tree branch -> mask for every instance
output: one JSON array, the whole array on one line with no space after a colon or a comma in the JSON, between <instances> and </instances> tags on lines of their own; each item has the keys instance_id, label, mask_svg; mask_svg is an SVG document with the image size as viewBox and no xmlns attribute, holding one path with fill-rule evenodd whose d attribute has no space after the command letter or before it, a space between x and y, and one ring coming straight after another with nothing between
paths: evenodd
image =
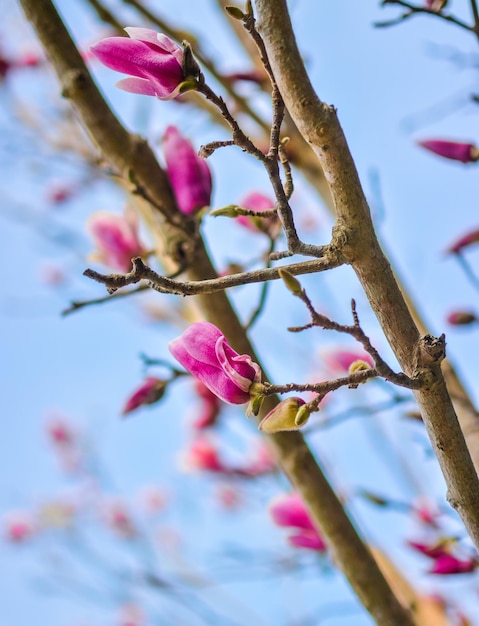
<instances>
[{"instance_id":1,"label":"tree branch","mask_svg":"<svg viewBox=\"0 0 479 626\"><path fill-rule=\"evenodd\" d=\"M449 501L458 511L476 546L479 546L479 481L444 382L440 367L443 355L436 360L427 358L427 341L419 341L419 331L413 320L387 260L379 245L373 226L370 213L353 160L334 108L321 101L313 90L297 47L285 0L256 0L259 25L282 96L293 119L307 141L313 146L330 185L344 239L343 252L355 271L402 369L410 376L423 369L430 378L430 385L414 392L428 431L434 451L437 456L447 484Z\"/></svg>"},{"instance_id":2,"label":"tree branch","mask_svg":"<svg viewBox=\"0 0 479 626\"><path fill-rule=\"evenodd\" d=\"M314 520L323 530L338 565L343 571L368 610L373 610L382 626L413 626L413 620L398 602L376 564L369 550L360 538L302 436L299 432L276 433L269 440L283 469L308 504ZM72 90L68 93L76 105L83 122L94 136L97 130L100 138L107 135L102 148L106 157L113 163L122 165L121 171L127 174L139 152L126 149L132 140L110 111L105 111L106 104L94 86L70 38L50 0L20 0L25 12L43 43L61 81L71 72L80 72L87 91ZM248 338L225 293L221 292L198 295L198 303L207 319L221 328L231 344L238 352L249 354L258 362ZM160 207L164 205L165 198L171 200L171 191L166 184L159 188L160 183L166 178L150 151L145 158L147 166L137 168L136 179ZM193 233L182 242L191 245L194 239L194 262L189 264L187 272L190 280L205 280L215 278L216 274L202 241ZM146 218L153 235L157 237L162 226L151 206ZM277 399L270 397L263 404L263 415L275 406ZM118 129L121 141L111 139L108 135L112 129ZM89 94L93 100L92 106L89 101ZM147 145L141 140L140 147Z\"/></svg>"}]
</instances>

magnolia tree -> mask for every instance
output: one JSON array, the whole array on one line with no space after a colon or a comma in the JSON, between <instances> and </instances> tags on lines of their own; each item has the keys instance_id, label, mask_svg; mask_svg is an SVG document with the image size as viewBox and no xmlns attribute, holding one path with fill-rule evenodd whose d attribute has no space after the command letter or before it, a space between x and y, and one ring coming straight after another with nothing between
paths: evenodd
<instances>
[{"instance_id":1,"label":"magnolia tree","mask_svg":"<svg viewBox=\"0 0 479 626\"><path fill-rule=\"evenodd\" d=\"M376 623L382 626L473 624L477 605L476 570L479 564L479 447L476 408L446 355L445 334L430 335L384 252L337 111L312 84L297 45L286 0L257 0L236 7L219 0L225 32L209 36L241 44L243 68L206 52L208 43L172 23L177 21L152 2L87 0L74 10L87 12L95 33L84 33L65 7L47 0L21 0L22 8L44 49L35 54L6 47L0 66L6 93L19 80L21 97L9 111L39 146L48 144L61 159L72 158L75 178L47 189L51 208L75 201L82 213L54 231L51 212L34 218L40 229L71 251L86 222L90 251L87 261L83 244L78 246L89 296L64 305L64 323L94 311L114 325L115 308L133 302L116 344L102 345L94 323L85 337L94 338L82 373L87 380L100 350L109 354L112 371L130 366L117 360L121 342L135 332L135 306L157 320L160 338L147 329L148 353L141 356L145 379L129 391L116 382L108 392L124 402L118 412L138 419L115 423L118 430L139 422L147 404L155 420L145 423L153 446L167 440L182 449L180 470L155 472L134 499L115 487L96 428L83 428L58 412L49 414L45 429L68 483L68 493L15 507L5 512L4 535L11 552L23 547L25 557L44 555L41 580L63 597L71 595L110 613L109 623L127 625L158 624ZM469 3L472 17L452 14L444 2L410 3L384 0L384 12L396 10L376 27L399 26L406 45L408 23L425 16L479 39L479 11L475 0ZM418 148L463 165L479 160L479 152L473 142L432 136L420 138ZM469 248L479 241L479 230L452 236L446 252L476 289L478 281L468 260ZM472 307L450 311L447 324L473 327L478 319ZM360 442L370 436L379 461L370 480L360 484L371 455ZM66 269L51 265L43 268L43 280L51 285L63 284ZM104 98L114 72L122 74L117 93ZM193 136L191 119L201 119L203 145ZM403 492L390 485L398 472L410 486ZM226 200L218 204L212 195L212 178ZM19 189L9 202L15 208L29 190ZM38 118L37 91L48 97ZM105 386L99 385L94 395L109 403ZM196 477L179 477L183 469L194 470ZM201 7L185 2L199 19ZM286 529L287 544L277 532L275 527ZM92 623L107 623L93 612Z\"/></svg>"}]
</instances>

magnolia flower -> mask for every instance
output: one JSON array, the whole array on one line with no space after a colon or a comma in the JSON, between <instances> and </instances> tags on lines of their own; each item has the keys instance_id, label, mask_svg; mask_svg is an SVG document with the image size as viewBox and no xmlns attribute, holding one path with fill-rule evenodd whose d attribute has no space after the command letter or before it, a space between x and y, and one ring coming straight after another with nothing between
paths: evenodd
<instances>
[{"instance_id":1,"label":"magnolia flower","mask_svg":"<svg viewBox=\"0 0 479 626\"><path fill-rule=\"evenodd\" d=\"M443 554L434 560L433 566L429 569L429 573L441 575L445 575L469 573L473 571L477 568L478 563L476 559L471 558L464 560L459 559L450 554Z\"/></svg>"},{"instance_id":2,"label":"magnolia flower","mask_svg":"<svg viewBox=\"0 0 479 626\"><path fill-rule=\"evenodd\" d=\"M163 148L168 176L179 208L183 214L188 215L210 205L210 201L212 189L212 182L210 170L205 160L199 157L195 151L190 141L183 137L175 126L168 126L163 137Z\"/></svg>"},{"instance_id":3,"label":"magnolia flower","mask_svg":"<svg viewBox=\"0 0 479 626\"><path fill-rule=\"evenodd\" d=\"M250 400L249 390L252 384L260 381L261 373L259 366L253 362L249 355L240 355L232 349L219 329L211 323L205 322L199 322L192 325L179 337L170 342L169 347L171 353L180 363L187 370L217 396L224 401L231 404L242 404Z\"/></svg>"},{"instance_id":4,"label":"magnolia flower","mask_svg":"<svg viewBox=\"0 0 479 626\"><path fill-rule=\"evenodd\" d=\"M439 156L449 159L459 161L463 163L468 163L477 161L479 158L479 152L474 144L470 143L449 141L447 140L426 140L418 142L418 145Z\"/></svg>"},{"instance_id":5,"label":"magnolia flower","mask_svg":"<svg viewBox=\"0 0 479 626\"><path fill-rule=\"evenodd\" d=\"M117 270L125 272L131 270L131 258L144 255L146 251L138 237L138 222L136 214L132 210L127 210L124 215L118 215L103 211L97 212L91 215L88 221L87 227L98 249L91 256L92 260L97 261Z\"/></svg>"},{"instance_id":6,"label":"magnolia flower","mask_svg":"<svg viewBox=\"0 0 479 626\"><path fill-rule=\"evenodd\" d=\"M130 38L120 37L114 37L103 39L89 48L92 54L104 65L113 70L130 75L130 77L119 81L116 86L128 92L152 96L162 99L173 99L179 94L180 86L185 79L182 67L183 57L183 49L165 35L146 28L129 27L125 29Z\"/></svg>"},{"instance_id":7,"label":"magnolia flower","mask_svg":"<svg viewBox=\"0 0 479 626\"><path fill-rule=\"evenodd\" d=\"M286 494L283 494L273 499L269 507L271 515L275 524L279 526L293 529L294 533L287 538L291 545L298 547L303 547L321 552L326 551L326 545L313 524L306 507L300 495L294 492Z\"/></svg>"},{"instance_id":8,"label":"magnolia flower","mask_svg":"<svg viewBox=\"0 0 479 626\"><path fill-rule=\"evenodd\" d=\"M182 458L182 465L188 470L208 471L218 473L229 473L229 470L220 459L217 449L210 440L203 436L200 436L195 438L188 450L183 453Z\"/></svg>"},{"instance_id":9,"label":"magnolia flower","mask_svg":"<svg viewBox=\"0 0 479 626\"><path fill-rule=\"evenodd\" d=\"M165 380L153 377L148 377L139 388L134 391L128 399L123 409L122 414L125 415L144 405L150 405L159 401L163 396L166 390L167 384Z\"/></svg>"},{"instance_id":10,"label":"magnolia flower","mask_svg":"<svg viewBox=\"0 0 479 626\"><path fill-rule=\"evenodd\" d=\"M458 239L446 249L446 253L450 253L457 254L461 252L464 248L468 247L473 244L479 242L479 229L477 230L471 231L466 234Z\"/></svg>"}]
</instances>

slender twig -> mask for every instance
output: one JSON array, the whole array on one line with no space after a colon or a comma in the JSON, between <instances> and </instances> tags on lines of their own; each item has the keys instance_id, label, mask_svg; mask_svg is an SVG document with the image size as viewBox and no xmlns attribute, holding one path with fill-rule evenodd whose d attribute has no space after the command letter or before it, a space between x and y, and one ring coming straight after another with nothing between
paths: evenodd
<instances>
[{"instance_id":1,"label":"slender twig","mask_svg":"<svg viewBox=\"0 0 479 626\"><path fill-rule=\"evenodd\" d=\"M105 303L106 302L114 302L117 298L121 298L137 294L138 293L143 292L149 289L147 285L142 285L134 289L128 291L124 291L114 295L114 296L109 295L101 298L93 299L82 301L72 301L69 307L63 310L61 313L62 316L66 316L88 306Z\"/></svg>"},{"instance_id":2,"label":"slender twig","mask_svg":"<svg viewBox=\"0 0 479 626\"><path fill-rule=\"evenodd\" d=\"M328 393L336 390L342 387L356 388L358 385L378 376L378 371L374 368L370 368L351 373L347 376L328 381L316 383L289 383L282 385L265 384L265 389L262 395L267 396L275 394L282 394L294 392L313 392L319 394L323 398Z\"/></svg>"},{"instance_id":3,"label":"slender twig","mask_svg":"<svg viewBox=\"0 0 479 626\"><path fill-rule=\"evenodd\" d=\"M477 36L479 37L479 10L477 2L477 0L470 0L471 10L473 15L474 23L474 30Z\"/></svg>"},{"instance_id":4,"label":"slender twig","mask_svg":"<svg viewBox=\"0 0 479 626\"><path fill-rule=\"evenodd\" d=\"M391 4L401 6L406 8L409 10L401 16L390 21L380 22L373 23L375 27L388 27L404 21L408 18L415 14L426 14L434 16L454 24L461 28L473 33L476 33L474 28L453 15L425 7L426 6L418 6L402 0L383 0L382 6Z\"/></svg>"},{"instance_id":5,"label":"slender twig","mask_svg":"<svg viewBox=\"0 0 479 626\"><path fill-rule=\"evenodd\" d=\"M375 364L375 369L378 375L399 386L411 389L419 389L424 385L424 381L419 377L413 378L403 373L395 373L383 359L371 343L370 339L364 332L360 325L359 318L357 313L355 300L351 300L351 306L354 324L352 325L346 325L340 324L317 312L312 303L305 290L301 289L293 292L293 294L305 303L311 316L312 323L299 327L291 327L287 330L291 332L299 332L316 326L325 329L347 334L353 337L362 344L363 348L372 358Z\"/></svg>"},{"instance_id":6,"label":"slender twig","mask_svg":"<svg viewBox=\"0 0 479 626\"><path fill-rule=\"evenodd\" d=\"M256 307L251 314L249 319L245 326L245 330L249 331L258 319L264 309L266 302L270 284L270 281L265 281L262 286L259 301ZM271 262L271 254L274 250L275 244L275 239L271 238L269 248L267 254L267 263L266 268L270 268Z\"/></svg>"},{"instance_id":7,"label":"slender twig","mask_svg":"<svg viewBox=\"0 0 479 626\"><path fill-rule=\"evenodd\" d=\"M126 274L109 274L105 275L90 269L85 270L84 275L106 286L110 294L125 286L136 283L142 280L147 280L151 288L161 293L165 293L189 296L200 294L209 294L221 291L236 286L279 279L278 268L268 268L206 280L182 282L160 275L144 264L141 258L137 257L133 261L133 270ZM343 262L335 255L327 255L327 247L325 247L325 257L317 260L289 265L285 268L292 274L297 275L325 271L340 266Z\"/></svg>"},{"instance_id":8,"label":"slender twig","mask_svg":"<svg viewBox=\"0 0 479 626\"><path fill-rule=\"evenodd\" d=\"M477 277L471 266L465 257L461 252L455 253L455 255L468 280L474 288L474 289L479 290L479 277Z\"/></svg>"}]
</instances>

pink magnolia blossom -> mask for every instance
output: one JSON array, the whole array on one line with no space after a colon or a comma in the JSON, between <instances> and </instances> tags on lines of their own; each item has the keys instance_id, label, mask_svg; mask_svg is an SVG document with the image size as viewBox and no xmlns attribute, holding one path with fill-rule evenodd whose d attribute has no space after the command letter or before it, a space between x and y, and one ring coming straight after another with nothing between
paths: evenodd
<instances>
[{"instance_id":1,"label":"pink magnolia blossom","mask_svg":"<svg viewBox=\"0 0 479 626\"><path fill-rule=\"evenodd\" d=\"M97 212L90 216L87 226L98 250L92 254L91 258L114 269L125 272L131 270L131 258L144 255L146 251L139 239L138 232L138 222L135 212L127 210L124 215L117 215L103 211Z\"/></svg>"},{"instance_id":2,"label":"pink magnolia blossom","mask_svg":"<svg viewBox=\"0 0 479 626\"><path fill-rule=\"evenodd\" d=\"M217 327L208 322L199 322L192 325L179 337L170 342L169 347L171 353L181 364L187 370L223 401L232 404L242 404L250 400L249 389L254 382L259 382L261 374L259 366L254 363L249 355L240 355L231 348L227 342L225 337Z\"/></svg>"},{"instance_id":3,"label":"pink magnolia blossom","mask_svg":"<svg viewBox=\"0 0 479 626\"><path fill-rule=\"evenodd\" d=\"M468 325L478 321L477 317L473 312L467 311L452 311L447 317L447 321L449 325L457 326Z\"/></svg>"},{"instance_id":4,"label":"pink magnolia blossom","mask_svg":"<svg viewBox=\"0 0 479 626\"><path fill-rule=\"evenodd\" d=\"M210 205L212 186L212 180L210 171L206 161L197 155L190 141L183 137L175 126L168 126L163 137L163 148L168 176L180 211L184 214L188 215Z\"/></svg>"},{"instance_id":5,"label":"pink magnolia blossom","mask_svg":"<svg viewBox=\"0 0 479 626\"><path fill-rule=\"evenodd\" d=\"M34 521L31 515L22 511L14 511L7 513L3 521L4 531L4 535L7 541L18 544L28 541L35 534L36 530Z\"/></svg>"},{"instance_id":6,"label":"pink magnolia blossom","mask_svg":"<svg viewBox=\"0 0 479 626\"><path fill-rule=\"evenodd\" d=\"M418 145L435 154L441 157L466 163L474 162L479 159L479 153L475 145L471 143L459 142L444 140L426 140L418 142Z\"/></svg>"},{"instance_id":7,"label":"pink magnolia blossom","mask_svg":"<svg viewBox=\"0 0 479 626\"><path fill-rule=\"evenodd\" d=\"M165 380L153 377L148 377L139 388L134 391L129 397L124 406L122 413L124 415L128 414L142 406L154 404L162 398L166 390L167 384Z\"/></svg>"},{"instance_id":8,"label":"pink magnolia blossom","mask_svg":"<svg viewBox=\"0 0 479 626\"><path fill-rule=\"evenodd\" d=\"M326 544L316 529L312 521L305 505L300 495L294 492L283 494L274 498L269 507L274 523L281 527L291 528L294 532L287 538L290 544L297 547L303 547L321 552L326 551Z\"/></svg>"},{"instance_id":9,"label":"pink magnolia blossom","mask_svg":"<svg viewBox=\"0 0 479 626\"><path fill-rule=\"evenodd\" d=\"M224 464L219 457L218 450L209 439L203 436L197 436L194 440L188 450L184 453L183 458L184 465L187 469L192 470L207 471L217 473L230 473L230 470Z\"/></svg>"},{"instance_id":10,"label":"pink magnolia blossom","mask_svg":"<svg viewBox=\"0 0 479 626\"><path fill-rule=\"evenodd\" d=\"M128 92L152 96L162 99L173 99L179 94L180 85L185 79L182 67L183 57L183 50L178 45L165 35L146 28L129 27L125 29L130 39L123 37L112 37L104 39L90 47L90 51L99 61L112 70L130 75L130 77L119 81L116 86Z\"/></svg>"},{"instance_id":11,"label":"pink magnolia blossom","mask_svg":"<svg viewBox=\"0 0 479 626\"><path fill-rule=\"evenodd\" d=\"M465 248L471 245L479 242L479 229L477 230L471 231L461 237L452 244L446 249L446 253L450 253L457 254L461 252Z\"/></svg>"},{"instance_id":12,"label":"pink magnolia blossom","mask_svg":"<svg viewBox=\"0 0 479 626\"><path fill-rule=\"evenodd\" d=\"M278 235L281 224L278 217L267 218L263 218L247 216L239 216L235 220L252 232L264 232L269 234L274 237ZM240 201L239 206L246 209L260 212L273 209L275 206L275 202L266 196L258 192L252 192Z\"/></svg>"},{"instance_id":13,"label":"pink magnolia blossom","mask_svg":"<svg viewBox=\"0 0 479 626\"><path fill-rule=\"evenodd\" d=\"M472 572L477 568L478 564L477 560L472 558L461 560L450 554L443 554L434 560L433 565L429 571L429 573L441 575L447 575L468 573Z\"/></svg>"}]
</instances>

